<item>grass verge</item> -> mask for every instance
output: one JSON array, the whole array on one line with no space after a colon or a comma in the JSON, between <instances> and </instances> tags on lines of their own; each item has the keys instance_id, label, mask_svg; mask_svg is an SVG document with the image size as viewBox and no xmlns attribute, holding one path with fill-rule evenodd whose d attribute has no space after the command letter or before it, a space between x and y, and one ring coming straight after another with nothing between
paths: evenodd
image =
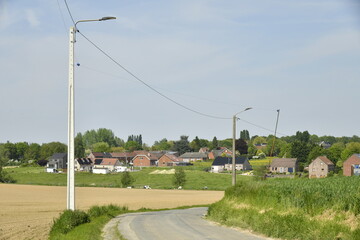
<instances>
[{"instance_id":1,"label":"grass verge","mask_svg":"<svg viewBox=\"0 0 360 240\"><path fill-rule=\"evenodd\" d=\"M50 232L49 240L86 240L90 239L94 240L98 240L102 239L102 230L107 223L113 218L119 215L127 213L138 212L161 211L168 210L170 209L156 209L156 210L145 208L141 208L137 210L130 210L126 207L121 207L114 205L110 205L106 206L94 206L90 208L87 212L81 211L76 210L76 211L65 210L58 219L54 220L54 223ZM173 209L184 209L196 207L208 207L208 205L195 205L193 206L183 206ZM126 240L117 229L114 231L119 240ZM78 219L81 214L80 221L73 221L73 219ZM82 219L83 223L78 224Z\"/></svg>"}]
</instances>

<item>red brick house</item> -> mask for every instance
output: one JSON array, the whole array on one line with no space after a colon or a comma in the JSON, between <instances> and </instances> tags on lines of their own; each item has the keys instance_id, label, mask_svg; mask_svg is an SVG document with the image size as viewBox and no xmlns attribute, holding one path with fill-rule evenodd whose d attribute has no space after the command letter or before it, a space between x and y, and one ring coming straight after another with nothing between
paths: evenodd
<instances>
[{"instance_id":1,"label":"red brick house","mask_svg":"<svg viewBox=\"0 0 360 240\"><path fill-rule=\"evenodd\" d=\"M343 164L343 175L346 176L354 176L352 175L360 176L360 154L354 154L346 160Z\"/></svg>"},{"instance_id":2,"label":"red brick house","mask_svg":"<svg viewBox=\"0 0 360 240\"><path fill-rule=\"evenodd\" d=\"M159 167L174 166L179 162L180 162L180 158L172 154L164 154L164 155L160 157L158 161L158 165Z\"/></svg>"},{"instance_id":3,"label":"red brick house","mask_svg":"<svg viewBox=\"0 0 360 240\"><path fill-rule=\"evenodd\" d=\"M159 159L158 155L152 154L149 152L145 154L138 154L133 158L132 163L133 161L133 166L138 167L144 167L157 166L157 163Z\"/></svg>"}]
</instances>

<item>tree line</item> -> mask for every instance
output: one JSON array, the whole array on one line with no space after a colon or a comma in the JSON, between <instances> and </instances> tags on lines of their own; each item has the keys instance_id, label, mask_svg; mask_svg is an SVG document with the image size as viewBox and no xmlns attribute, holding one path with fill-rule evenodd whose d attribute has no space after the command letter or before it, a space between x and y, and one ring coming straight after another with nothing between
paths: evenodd
<instances>
[{"instance_id":1,"label":"tree line","mask_svg":"<svg viewBox=\"0 0 360 240\"><path fill-rule=\"evenodd\" d=\"M273 135L263 136L250 136L248 129L240 131L240 138L236 140L235 147L238 154L263 157L267 156L288 157L293 157L298 159L302 165L306 165L312 160L321 155L325 155L341 168L343 161L347 159L352 153L360 153L360 137L355 135L351 137L344 137L322 136L312 135L307 131L302 132L298 131L295 135L275 138ZM190 141L186 135L180 136L180 140L170 141L165 138L154 142L153 146L149 146L142 141L142 135L130 135L126 142L114 134L112 130L104 128L94 130L89 130L84 133L78 133L75 138L75 157L84 157L91 152L120 152L140 150L163 151L174 151L180 154L191 151L198 152L200 148L206 148L210 151L222 147L232 150L232 139L218 140L215 135L212 140L202 139L197 136ZM67 145L59 142L54 142L39 144L35 143L19 142L15 143L8 142L4 143L0 143L0 161L10 163L15 160L21 163L26 163L30 160L40 161L46 160L55 153L60 152L67 152ZM322 142L330 143L331 147L327 148L318 144Z\"/></svg>"}]
</instances>

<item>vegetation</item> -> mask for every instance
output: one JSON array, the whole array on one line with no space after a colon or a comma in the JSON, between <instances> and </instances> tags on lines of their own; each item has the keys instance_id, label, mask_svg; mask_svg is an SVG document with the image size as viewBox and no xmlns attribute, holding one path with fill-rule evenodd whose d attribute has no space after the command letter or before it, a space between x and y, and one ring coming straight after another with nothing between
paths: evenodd
<instances>
[{"instance_id":1,"label":"vegetation","mask_svg":"<svg viewBox=\"0 0 360 240\"><path fill-rule=\"evenodd\" d=\"M127 187L131 186L134 182L135 180L133 176L128 172L124 172L123 174L122 172L121 181L122 187Z\"/></svg>"},{"instance_id":2,"label":"vegetation","mask_svg":"<svg viewBox=\"0 0 360 240\"><path fill-rule=\"evenodd\" d=\"M123 213L130 212L126 207L122 207L114 205L110 205L106 206L93 206L86 212L78 210L73 211L67 210L62 213L59 218L55 220L50 232L49 240L72 239L82 240L93 239L101 239L101 233L102 229L107 222L116 216Z\"/></svg>"},{"instance_id":3,"label":"vegetation","mask_svg":"<svg viewBox=\"0 0 360 240\"><path fill-rule=\"evenodd\" d=\"M226 190L224 199L210 206L208 215L210 219L231 226L235 226L250 229L257 232L262 233L270 237L286 239L359 239L360 227L360 179L357 177L334 177L323 179L273 179L266 181L253 181L241 179L238 185L230 188Z\"/></svg>"},{"instance_id":4,"label":"vegetation","mask_svg":"<svg viewBox=\"0 0 360 240\"><path fill-rule=\"evenodd\" d=\"M177 188L181 186L184 186L186 182L186 176L185 172L183 168L176 168L175 173L173 179L173 183Z\"/></svg>"}]
</instances>

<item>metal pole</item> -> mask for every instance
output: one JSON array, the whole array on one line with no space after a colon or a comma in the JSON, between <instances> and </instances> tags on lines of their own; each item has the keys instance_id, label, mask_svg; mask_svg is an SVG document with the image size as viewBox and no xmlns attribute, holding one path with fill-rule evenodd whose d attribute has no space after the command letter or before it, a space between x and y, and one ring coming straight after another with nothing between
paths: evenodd
<instances>
[{"instance_id":1,"label":"metal pole","mask_svg":"<svg viewBox=\"0 0 360 240\"><path fill-rule=\"evenodd\" d=\"M235 186L236 182L236 172L235 155L235 151L236 151L235 147L236 131L236 122L237 118L235 114L233 117L233 132L232 153L232 186Z\"/></svg>"},{"instance_id":2,"label":"metal pole","mask_svg":"<svg viewBox=\"0 0 360 240\"><path fill-rule=\"evenodd\" d=\"M270 154L270 156L272 156L274 149L276 136L278 123L280 109L278 109L277 112L277 117L275 131L274 135L273 142Z\"/></svg>"},{"instance_id":3,"label":"metal pole","mask_svg":"<svg viewBox=\"0 0 360 240\"><path fill-rule=\"evenodd\" d=\"M75 165L74 160L74 54L75 32L75 27L70 27L69 51L69 72L68 95L68 149L67 180L67 209L71 210L75 210L75 187L74 180L75 182L74 165Z\"/></svg>"}]
</instances>

